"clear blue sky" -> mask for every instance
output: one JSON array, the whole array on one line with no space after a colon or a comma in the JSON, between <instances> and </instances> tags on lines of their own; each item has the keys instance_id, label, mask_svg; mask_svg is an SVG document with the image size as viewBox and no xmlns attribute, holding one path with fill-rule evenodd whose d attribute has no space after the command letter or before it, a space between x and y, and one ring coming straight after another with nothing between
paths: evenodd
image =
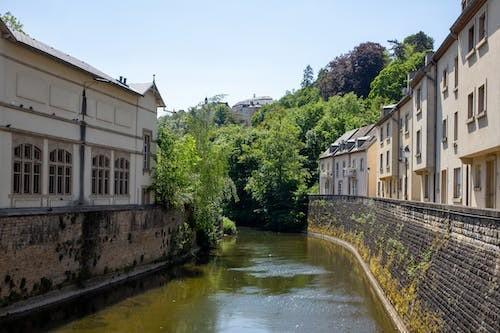
<instances>
[{"instance_id":1,"label":"clear blue sky","mask_svg":"<svg viewBox=\"0 0 500 333\"><path fill-rule=\"evenodd\" d=\"M372 41L387 45L387 39L399 39L421 30L435 38L435 48L442 42L460 11L460 0L379 0L341 1L337 0L248 0L118 1L104 0L71 1L55 0L35 1L1 0L0 13L10 11L22 21L25 31L33 37L89 63L114 77L126 76L130 82L147 82L156 74L158 84L169 110L185 108L216 94L227 94L227 101L231 104L255 94L279 98L285 91L298 88L304 67L310 63L316 73L337 55L348 51L361 42Z\"/></svg>"}]
</instances>

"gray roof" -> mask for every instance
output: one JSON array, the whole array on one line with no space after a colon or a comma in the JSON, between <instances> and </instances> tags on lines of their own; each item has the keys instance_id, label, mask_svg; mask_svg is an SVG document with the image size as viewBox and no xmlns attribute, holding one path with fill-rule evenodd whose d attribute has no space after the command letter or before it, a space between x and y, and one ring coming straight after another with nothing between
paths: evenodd
<instances>
[{"instance_id":1,"label":"gray roof","mask_svg":"<svg viewBox=\"0 0 500 333\"><path fill-rule=\"evenodd\" d=\"M320 155L320 159L329 157L342 155L347 153L351 153L359 151L363 151L369 147L373 141L374 135L373 131L375 130L374 124L370 124L363 127L351 130L346 132L335 141L332 145L340 145L340 143L344 141L348 141L356 143L357 139L367 139L359 148L355 145L348 150L338 151L330 152L330 148Z\"/></svg>"},{"instance_id":2,"label":"gray roof","mask_svg":"<svg viewBox=\"0 0 500 333\"><path fill-rule=\"evenodd\" d=\"M85 72L91 75L95 78L100 78L105 80L114 85L131 93L143 96L149 89L154 88L154 92L160 102L159 106L164 106L164 103L154 82L143 84L133 84L127 85L81 60L54 48L31 37L21 32L11 30L0 18L0 31L3 37L9 38L23 46L27 47L36 52L49 56L55 60ZM147 89L144 88L148 85Z\"/></svg>"},{"instance_id":3,"label":"gray roof","mask_svg":"<svg viewBox=\"0 0 500 333\"><path fill-rule=\"evenodd\" d=\"M357 130L358 129L354 129L346 132L337 139L332 145L339 145L340 143L340 142L348 140ZM331 156L332 156L336 153L331 153L330 150L330 146L325 152L320 155L320 158L325 158Z\"/></svg>"},{"instance_id":4,"label":"gray roof","mask_svg":"<svg viewBox=\"0 0 500 333\"><path fill-rule=\"evenodd\" d=\"M261 97L257 97L241 101L235 104L233 107L243 105L252 105L252 103L255 105L263 105L268 104L273 102L273 101L272 97L268 96L259 96Z\"/></svg>"}]
</instances>

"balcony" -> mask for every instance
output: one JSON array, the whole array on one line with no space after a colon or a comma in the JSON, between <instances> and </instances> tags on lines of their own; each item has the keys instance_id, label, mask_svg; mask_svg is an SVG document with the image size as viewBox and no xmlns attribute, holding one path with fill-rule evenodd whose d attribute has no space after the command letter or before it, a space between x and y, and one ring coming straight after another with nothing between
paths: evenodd
<instances>
[{"instance_id":1,"label":"balcony","mask_svg":"<svg viewBox=\"0 0 500 333\"><path fill-rule=\"evenodd\" d=\"M355 178L356 176L356 171L357 171L356 169L352 167L349 167L344 169L345 175L346 177L351 178Z\"/></svg>"}]
</instances>

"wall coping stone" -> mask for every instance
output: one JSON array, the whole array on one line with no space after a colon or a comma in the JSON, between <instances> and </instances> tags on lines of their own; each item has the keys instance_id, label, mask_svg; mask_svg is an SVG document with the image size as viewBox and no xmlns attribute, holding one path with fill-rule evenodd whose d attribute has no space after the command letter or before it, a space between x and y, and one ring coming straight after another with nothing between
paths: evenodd
<instances>
[{"instance_id":1,"label":"wall coping stone","mask_svg":"<svg viewBox=\"0 0 500 333\"><path fill-rule=\"evenodd\" d=\"M338 195L309 195L310 201L325 200L329 201L334 200L353 201L361 199L377 201L409 207L425 209L443 213L454 214L470 217L492 220L496 223L500 225L500 210L475 208L463 206L446 205L442 204L427 202L412 201L397 199L392 199L373 197L358 196Z\"/></svg>"},{"instance_id":2,"label":"wall coping stone","mask_svg":"<svg viewBox=\"0 0 500 333\"><path fill-rule=\"evenodd\" d=\"M87 205L83 206L77 206L55 207L46 207L24 208L8 208L0 209L0 218L5 217L15 217L45 215L52 215L72 213L97 212L101 212L139 210L144 210L152 208L159 208L162 206L154 205Z\"/></svg>"}]
</instances>

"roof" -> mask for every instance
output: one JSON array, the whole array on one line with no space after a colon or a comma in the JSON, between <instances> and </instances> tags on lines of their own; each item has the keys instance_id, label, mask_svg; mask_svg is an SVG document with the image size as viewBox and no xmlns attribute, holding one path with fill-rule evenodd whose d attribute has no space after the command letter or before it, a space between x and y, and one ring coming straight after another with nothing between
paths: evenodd
<instances>
[{"instance_id":1,"label":"roof","mask_svg":"<svg viewBox=\"0 0 500 333\"><path fill-rule=\"evenodd\" d=\"M357 130L358 129L354 129L346 132L337 139L331 146L340 144L340 142L348 140ZM321 154L320 155L320 159L329 157L334 155L335 154L330 152L330 146L326 151Z\"/></svg>"},{"instance_id":2,"label":"roof","mask_svg":"<svg viewBox=\"0 0 500 333\"><path fill-rule=\"evenodd\" d=\"M469 3L451 27L450 30L455 36L463 29L479 10L488 0L473 0L469 2Z\"/></svg>"},{"instance_id":3,"label":"roof","mask_svg":"<svg viewBox=\"0 0 500 333\"><path fill-rule=\"evenodd\" d=\"M156 85L155 81L151 81L153 82L141 83L131 83L130 82L129 87L138 93L144 96L147 92L151 90L155 96L158 103L158 106L162 107L166 107L166 105L163 100Z\"/></svg>"},{"instance_id":4,"label":"roof","mask_svg":"<svg viewBox=\"0 0 500 333\"><path fill-rule=\"evenodd\" d=\"M363 127L357 129L355 133L348 139L348 141L356 143L359 139L364 140L370 141L370 145L372 140L368 140L367 137L370 138L374 136L368 136L369 132L370 134L375 125L374 124L370 124ZM367 148L366 141L360 147L356 147L356 145L347 150L341 151L342 152L337 152L333 155L338 156L350 153L361 151Z\"/></svg>"},{"instance_id":5,"label":"roof","mask_svg":"<svg viewBox=\"0 0 500 333\"><path fill-rule=\"evenodd\" d=\"M56 49L25 34L21 32L10 30L6 24L0 19L0 30L2 33L2 37L10 39L14 42L33 51L49 57L56 61L60 62L66 65L89 74L95 78L105 79L109 83L132 94L144 96L145 92L154 86L161 102L158 106L164 106L163 100L160 95L153 82L148 89L143 90L144 87L141 83L141 89L137 90L130 85L127 85L94 67L70 55Z\"/></svg>"},{"instance_id":6,"label":"roof","mask_svg":"<svg viewBox=\"0 0 500 333\"><path fill-rule=\"evenodd\" d=\"M269 96L259 96L261 97L256 97L249 99L244 100L237 103L232 107L238 106L245 105L254 105L252 106L263 105L268 104L273 102L273 98ZM263 101L266 103L258 103L256 102L261 102Z\"/></svg>"}]
</instances>

